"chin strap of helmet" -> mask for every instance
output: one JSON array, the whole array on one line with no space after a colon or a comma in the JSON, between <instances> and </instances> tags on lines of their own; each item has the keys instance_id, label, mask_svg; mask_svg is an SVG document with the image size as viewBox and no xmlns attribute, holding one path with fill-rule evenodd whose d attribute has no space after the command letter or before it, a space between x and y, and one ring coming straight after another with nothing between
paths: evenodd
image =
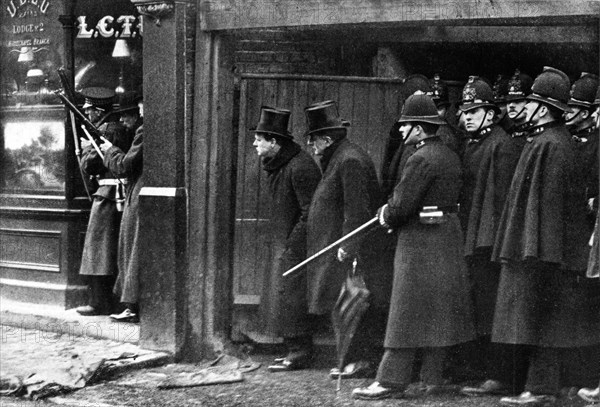
<instances>
[{"instance_id":1,"label":"chin strap of helmet","mask_svg":"<svg viewBox=\"0 0 600 407\"><path fill-rule=\"evenodd\" d=\"M541 103L538 102L538 104L529 119L526 119L524 123L523 124L524 126L528 126L529 127L533 125L531 122L539 110L541 106Z\"/></svg>"}]
</instances>

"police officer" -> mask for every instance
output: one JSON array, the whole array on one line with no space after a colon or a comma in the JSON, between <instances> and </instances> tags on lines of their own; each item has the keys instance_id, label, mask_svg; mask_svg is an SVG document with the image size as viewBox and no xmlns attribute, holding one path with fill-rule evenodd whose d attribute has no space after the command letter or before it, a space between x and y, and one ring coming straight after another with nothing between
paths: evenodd
<instances>
[{"instance_id":1,"label":"police officer","mask_svg":"<svg viewBox=\"0 0 600 407\"><path fill-rule=\"evenodd\" d=\"M513 125L512 121L507 114L507 98L509 87L509 80L501 74L496 76L496 80L493 85L493 89L494 99L495 104L499 110L494 121L507 132Z\"/></svg>"},{"instance_id":2,"label":"police officer","mask_svg":"<svg viewBox=\"0 0 600 407\"><path fill-rule=\"evenodd\" d=\"M507 103L507 114L513 124L507 131L513 139L523 147L526 142L526 132L527 128L526 119L526 98L531 92L531 87L533 83L533 79L528 75L523 73L517 68L514 74L509 81L508 86L508 93L506 97Z\"/></svg>"},{"instance_id":3,"label":"police officer","mask_svg":"<svg viewBox=\"0 0 600 407\"><path fill-rule=\"evenodd\" d=\"M596 212L594 202L598 194L598 156L599 134L593 114L596 109L594 103L596 90L599 82L596 75L584 72L572 85L568 105L573 111L565 114L566 125L572 135L577 159L578 177L584 181L585 195L588 205L589 234L594 226Z\"/></svg>"},{"instance_id":4,"label":"police officer","mask_svg":"<svg viewBox=\"0 0 600 407\"><path fill-rule=\"evenodd\" d=\"M374 381L370 386L353 389L354 398L370 400L405 397L408 386L412 378L413 364L418 350L423 351L420 371L422 386L414 390L413 395L426 394L444 390L442 373L447 347L474 339L474 329L467 271L464 263L461 227L456 213L461 181L461 165L458 155L445 145L437 134L437 127L445 122L439 118L434 102L424 92L418 92L408 98L399 120L406 143L415 144L417 150L409 159L389 201L377 212L382 226L398 229L392 296L384 346L385 352Z\"/></svg>"},{"instance_id":5,"label":"police officer","mask_svg":"<svg viewBox=\"0 0 600 407\"><path fill-rule=\"evenodd\" d=\"M112 288L118 271L117 263L118 239L121 215L117 207L118 192L123 193L122 186L123 181L116 179L104 165L98 153L88 140L82 140L82 155L81 164L84 171L98 181L98 188L95 192L85 238L80 269L80 274L89 276L89 305L77 307L77 312L83 315L89 315L110 314L113 310ZM111 116L115 93L111 89L94 87L84 89L81 93L85 98L84 110L91 122L97 125L102 123L98 128L99 132L110 142L127 150L131 144L131 139L127 134L123 126L117 122L108 120Z\"/></svg>"},{"instance_id":6,"label":"police officer","mask_svg":"<svg viewBox=\"0 0 600 407\"><path fill-rule=\"evenodd\" d=\"M408 159L416 150L413 145L409 145L405 144L400 131L399 132L400 123L396 122L391 127L384 152L384 156L381 173L383 197L387 199L392 192L396 184L400 179L402 174L402 170ZM400 100L402 106L407 98L415 92L420 91L427 93L433 93L429 81L427 77L421 74L412 74L405 79L402 86Z\"/></svg>"},{"instance_id":7,"label":"police officer","mask_svg":"<svg viewBox=\"0 0 600 407\"><path fill-rule=\"evenodd\" d=\"M438 112L438 116L446 123L439 126L438 131L438 135L445 144L447 145L460 156L463 150L463 142L461 133L450 124L447 116L450 105L447 83L441 79L439 74L436 73L430 83L431 90L428 94L432 97Z\"/></svg>"},{"instance_id":8,"label":"police officer","mask_svg":"<svg viewBox=\"0 0 600 407\"><path fill-rule=\"evenodd\" d=\"M491 254L498 226L515 167L520 157L521 149L497 122L496 115L501 113L501 109L494 103L498 98L486 82L475 76L471 76L463 89L462 103L458 109L463 113L467 133L469 137L463 155L463 186L461 191L460 212L465 234L465 254L473 287L476 325L479 338L477 357L484 366L484 373L487 380L478 387L464 387L461 392L469 395L501 392L505 390L511 378L513 370L509 363L512 359L509 348L499 346L491 346L490 341L491 331L501 265L491 261Z\"/></svg>"},{"instance_id":9,"label":"police officer","mask_svg":"<svg viewBox=\"0 0 600 407\"><path fill-rule=\"evenodd\" d=\"M527 98L527 121L533 125L516 169L500 223L492 258L502 261L502 266L492 336L492 341L500 343L530 345L534 349L530 355L525 391L518 396L501 398L501 403L512 405L534 405L554 401L561 387L561 371L567 367L563 356L584 346L593 346L599 343L600 321L597 300L592 294L597 288L585 276L588 252L588 236L580 231L585 230L585 204L582 191L577 181L573 143L563 120L563 114L572 110L567 106L570 84L567 75L555 68L545 67L532 86L532 92Z\"/></svg>"}]
</instances>

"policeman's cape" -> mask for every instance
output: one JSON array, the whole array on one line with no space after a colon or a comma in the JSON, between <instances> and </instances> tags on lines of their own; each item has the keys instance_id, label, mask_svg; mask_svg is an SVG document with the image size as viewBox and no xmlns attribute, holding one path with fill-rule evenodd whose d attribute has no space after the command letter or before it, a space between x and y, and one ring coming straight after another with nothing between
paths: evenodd
<instances>
[{"instance_id":1,"label":"policeman's cape","mask_svg":"<svg viewBox=\"0 0 600 407\"><path fill-rule=\"evenodd\" d=\"M560 264L563 269L572 270L585 270L587 265L588 250L585 221L585 201L582 180L576 178L575 157L570 135L562 124L546 125L546 129L539 135L529 136L516 168L499 226L492 259L506 261L522 261L528 259Z\"/></svg>"}]
</instances>

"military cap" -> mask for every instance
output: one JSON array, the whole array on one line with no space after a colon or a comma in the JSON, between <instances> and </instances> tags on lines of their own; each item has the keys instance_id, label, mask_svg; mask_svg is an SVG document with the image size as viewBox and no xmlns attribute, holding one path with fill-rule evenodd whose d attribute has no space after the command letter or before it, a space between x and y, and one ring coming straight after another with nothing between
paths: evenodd
<instances>
[{"instance_id":1,"label":"military cap","mask_svg":"<svg viewBox=\"0 0 600 407\"><path fill-rule=\"evenodd\" d=\"M594 101L594 105L598 106L599 104L600 106L600 87L599 87L596 93L595 99Z\"/></svg>"},{"instance_id":2,"label":"military cap","mask_svg":"<svg viewBox=\"0 0 600 407\"><path fill-rule=\"evenodd\" d=\"M532 100L542 102L552 106L560 110L570 112L572 111L567 104L569 98L570 86L570 82L568 76L563 72L555 68L546 66L543 70L543 72L536 77L532 86L532 93L525 98L528 100Z\"/></svg>"},{"instance_id":3,"label":"military cap","mask_svg":"<svg viewBox=\"0 0 600 407\"><path fill-rule=\"evenodd\" d=\"M490 86L486 80L476 76L470 76L468 81L463 89L461 103L459 107L460 111L464 112L481 107L493 108L497 113L499 109L494 102L494 95Z\"/></svg>"},{"instance_id":4,"label":"military cap","mask_svg":"<svg viewBox=\"0 0 600 407\"><path fill-rule=\"evenodd\" d=\"M578 106L586 108L590 108L594 104L596 91L598 87L598 76L590 73L582 72L581 77L572 84L570 91L570 97L567 104L570 106Z\"/></svg>"},{"instance_id":5,"label":"military cap","mask_svg":"<svg viewBox=\"0 0 600 407\"><path fill-rule=\"evenodd\" d=\"M328 100L315 103L305 108L305 114L307 121L307 127L308 129L306 135L309 135L320 131L338 129L345 129L349 126L349 122L340 118L338 112L336 103L332 100Z\"/></svg>"},{"instance_id":6,"label":"military cap","mask_svg":"<svg viewBox=\"0 0 600 407\"><path fill-rule=\"evenodd\" d=\"M430 88L432 90L428 93L431 97L437 106L449 105L448 86L444 81L440 79L440 75L436 73L433 78L430 82Z\"/></svg>"},{"instance_id":7,"label":"military cap","mask_svg":"<svg viewBox=\"0 0 600 407\"><path fill-rule=\"evenodd\" d=\"M399 118L398 123L411 122L421 122L439 125L446 124L440 117L439 119L437 108L434 101L431 96L427 95L425 92L417 90L414 94L409 96L403 106L400 118Z\"/></svg>"},{"instance_id":8,"label":"military cap","mask_svg":"<svg viewBox=\"0 0 600 407\"><path fill-rule=\"evenodd\" d=\"M123 92L119 98L118 108L116 113L120 113L134 110L139 109L138 103L143 100L142 95L134 91Z\"/></svg>"},{"instance_id":9,"label":"military cap","mask_svg":"<svg viewBox=\"0 0 600 407\"><path fill-rule=\"evenodd\" d=\"M96 109L104 111L109 110L112 106L115 95L115 91L108 88L100 87L91 87L83 89L80 93L85 98L85 102L82 108L84 109L92 107Z\"/></svg>"},{"instance_id":10,"label":"military cap","mask_svg":"<svg viewBox=\"0 0 600 407\"><path fill-rule=\"evenodd\" d=\"M513 101L524 100L531 92L531 88L533 83L533 79L527 74L521 73L519 69L516 69L514 75L510 79L508 83L508 93L506 97L506 101Z\"/></svg>"},{"instance_id":11,"label":"military cap","mask_svg":"<svg viewBox=\"0 0 600 407\"><path fill-rule=\"evenodd\" d=\"M288 130L289 119L291 114L289 110L279 108L275 108L267 106L261 106L259 121L256 127L252 130L257 133L265 133L274 136L280 136L289 139L293 139L293 137Z\"/></svg>"},{"instance_id":12,"label":"military cap","mask_svg":"<svg viewBox=\"0 0 600 407\"><path fill-rule=\"evenodd\" d=\"M499 74L497 76L493 86L493 90L494 100L495 103L504 103L507 101L507 97L509 88L509 83L508 79L503 76L505 75Z\"/></svg>"}]
</instances>

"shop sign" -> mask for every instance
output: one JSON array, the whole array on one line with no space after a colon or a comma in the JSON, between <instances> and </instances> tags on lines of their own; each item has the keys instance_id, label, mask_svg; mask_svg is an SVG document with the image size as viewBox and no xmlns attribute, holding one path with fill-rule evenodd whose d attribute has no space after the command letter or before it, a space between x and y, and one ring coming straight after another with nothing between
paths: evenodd
<instances>
[{"instance_id":1,"label":"shop sign","mask_svg":"<svg viewBox=\"0 0 600 407\"><path fill-rule=\"evenodd\" d=\"M134 15L122 15L115 17L111 15L107 15L102 17L96 22L95 26L89 21L87 16L81 16L77 17L77 38L85 39L101 37L102 38L134 38L139 35L141 37L143 32L142 25L142 18Z\"/></svg>"}]
</instances>

